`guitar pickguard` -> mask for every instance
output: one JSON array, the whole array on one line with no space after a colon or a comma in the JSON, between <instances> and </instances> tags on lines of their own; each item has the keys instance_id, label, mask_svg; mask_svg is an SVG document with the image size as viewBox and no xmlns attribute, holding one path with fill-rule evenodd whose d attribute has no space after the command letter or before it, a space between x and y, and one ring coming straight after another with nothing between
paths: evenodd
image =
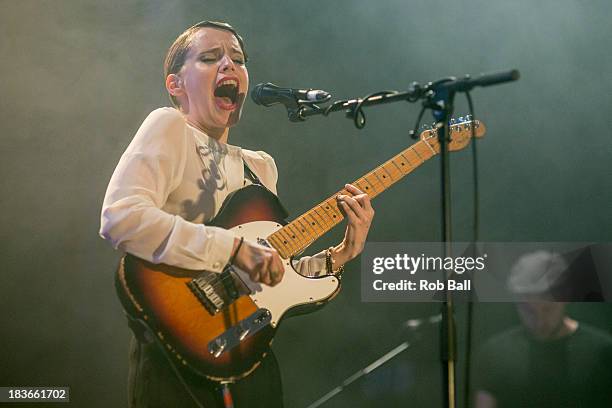
<instances>
[{"instance_id":1,"label":"guitar pickguard","mask_svg":"<svg viewBox=\"0 0 612 408\"><path fill-rule=\"evenodd\" d=\"M276 327L285 313L293 308L314 303L317 304L329 300L339 289L339 279L335 276L325 276L317 278L311 278L300 275L293 267L289 259L283 259L285 270L284 276L280 283L273 287L251 281L247 273L235 268L241 279L251 292L250 297L259 308L264 308L270 311L271 315L270 323L272 327ZM248 240L258 242L282 227L279 223L268 221L255 221L237 226L231 229L238 236L243 236Z\"/></svg>"}]
</instances>

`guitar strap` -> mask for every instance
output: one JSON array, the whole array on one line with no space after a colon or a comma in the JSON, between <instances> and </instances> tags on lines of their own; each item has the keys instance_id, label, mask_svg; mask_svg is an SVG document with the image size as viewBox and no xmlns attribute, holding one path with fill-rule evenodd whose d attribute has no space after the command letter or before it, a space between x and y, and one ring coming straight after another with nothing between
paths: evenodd
<instances>
[{"instance_id":1,"label":"guitar strap","mask_svg":"<svg viewBox=\"0 0 612 408\"><path fill-rule=\"evenodd\" d=\"M249 180L255 185L262 187L269 192L272 193L276 201L284 215L283 216L284 219L288 217L289 215L288 211L285 208L281 202L278 198L277 194L273 192L263 183L262 183L260 179L251 168L247 164L243 157L244 173L244 177Z\"/></svg>"},{"instance_id":2,"label":"guitar strap","mask_svg":"<svg viewBox=\"0 0 612 408\"><path fill-rule=\"evenodd\" d=\"M248 179L254 184L259 185L267 189L260 180L257 176L247 164L243 157L244 170L244 174L246 179Z\"/></svg>"}]
</instances>

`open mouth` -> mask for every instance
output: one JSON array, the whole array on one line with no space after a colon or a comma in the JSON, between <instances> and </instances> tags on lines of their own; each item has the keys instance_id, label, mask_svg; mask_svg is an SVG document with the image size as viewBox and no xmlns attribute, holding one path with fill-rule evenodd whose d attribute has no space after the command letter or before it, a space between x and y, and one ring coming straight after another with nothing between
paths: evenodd
<instances>
[{"instance_id":1,"label":"open mouth","mask_svg":"<svg viewBox=\"0 0 612 408\"><path fill-rule=\"evenodd\" d=\"M230 110L235 108L238 97L239 83L236 78L224 78L217 83L214 93L215 98L218 106L224 109Z\"/></svg>"}]
</instances>

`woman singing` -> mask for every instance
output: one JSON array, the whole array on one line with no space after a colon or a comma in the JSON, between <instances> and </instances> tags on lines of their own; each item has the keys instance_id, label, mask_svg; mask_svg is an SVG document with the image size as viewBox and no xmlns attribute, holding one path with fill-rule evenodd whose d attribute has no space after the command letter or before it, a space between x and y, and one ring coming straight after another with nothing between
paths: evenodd
<instances>
[{"instance_id":1,"label":"woman singing","mask_svg":"<svg viewBox=\"0 0 612 408\"><path fill-rule=\"evenodd\" d=\"M254 281L273 287L283 279L284 266L276 250L247 240L243 241L230 230L205 224L216 215L228 194L254 182L260 182L275 195L278 173L273 157L261 151L252 151L228 144L229 129L238 123L249 84L244 41L229 24L205 21L188 28L174 41L165 58L165 86L175 107L156 109L145 119L118 164L109 183L102 209L100 234L116 248L155 264L165 264L192 270L222 271L230 259ZM166 358L146 336L138 333L131 346L129 381L130 407L166 407L223 406L218 390L218 384L189 373L178 376ZM331 274L362 251L374 213L368 196L352 185L345 188L351 195L338 196L338 204L348 221L344 239L339 245L310 257L301 257L295 268L305 276ZM282 407L282 392L279 369L273 354L269 353L259 367L243 379L230 386L235 407Z\"/></svg>"}]
</instances>

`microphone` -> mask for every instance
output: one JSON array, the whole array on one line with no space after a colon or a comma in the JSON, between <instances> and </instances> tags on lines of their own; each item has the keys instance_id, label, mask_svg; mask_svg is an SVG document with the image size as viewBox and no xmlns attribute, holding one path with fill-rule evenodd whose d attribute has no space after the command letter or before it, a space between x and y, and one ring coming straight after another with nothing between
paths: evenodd
<instances>
[{"instance_id":1,"label":"microphone","mask_svg":"<svg viewBox=\"0 0 612 408\"><path fill-rule=\"evenodd\" d=\"M251 93L251 97L255 104L267 107L279 103L283 104L289 108L298 108L298 101L304 103L310 103L323 102L328 100L332 97L328 92L320 90L308 89L281 88L271 83L260 83L254 87Z\"/></svg>"}]
</instances>

